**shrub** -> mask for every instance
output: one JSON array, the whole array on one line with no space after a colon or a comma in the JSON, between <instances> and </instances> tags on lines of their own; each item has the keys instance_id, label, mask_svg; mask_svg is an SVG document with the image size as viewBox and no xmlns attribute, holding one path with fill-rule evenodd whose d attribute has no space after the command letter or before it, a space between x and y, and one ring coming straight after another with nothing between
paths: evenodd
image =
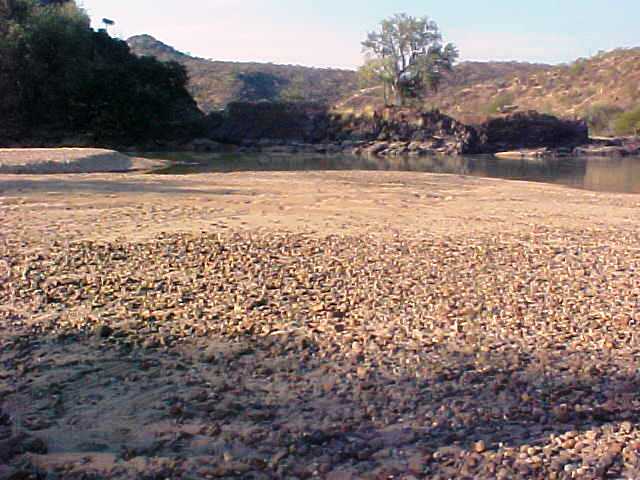
<instances>
[{"instance_id":1,"label":"shrub","mask_svg":"<svg viewBox=\"0 0 640 480\"><path fill-rule=\"evenodd\" d=\"M640 134L640 106L632 110L625 112L618 116L614 123L614 130L617 135L623 135Z\"/></svg>"},{"instance_id":2,"label":"shrub","mask_svg":"<svg viewBox=\"0 0 640 480\"><path fill-rule=\"evenodd\" d=\"M506 92L498 95L485 107L485 113L490 114L494 114L498 113L505 107L513 104L514 100L514 94Z\"/></svg>"},{"instance_id":3,"label":"shrub","mask_svg":"<svg viewBox=\"0 0 640 480\"><path fill-rule=\"evenodd\" d=\"M623 111L621 108L615 105L605 104L595 104L584 111L582 115L593 133L601 135L608 135L614 133L614 123Z\"/></svg>"},{"instance_id":4,"label":"shrub","mask_svg":"<svg viewBox=\"0 0 640 480\"><path fill-rule=\"evenodd\" d=\"M569 72L572 77L574 77L581 76L586 70L587 64L587 60L583 59L579 59L573 63L569 66Z\"/></svg>"}]
</instances>

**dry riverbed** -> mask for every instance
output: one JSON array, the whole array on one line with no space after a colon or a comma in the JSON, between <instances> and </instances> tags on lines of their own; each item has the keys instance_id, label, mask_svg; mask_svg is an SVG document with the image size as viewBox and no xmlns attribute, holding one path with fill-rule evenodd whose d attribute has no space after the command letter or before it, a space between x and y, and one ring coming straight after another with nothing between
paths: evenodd
<instances>
[{"instance_id":1,"label":"dry riverbed","mask_svg":"<svg viewBox=\"0 0 640 480\"><path fill-rule=\"evenodd\" d=\"M133 174L0 177L0 478L178 478L317 478L338 479L435 478L640 478L639 324L640 320L640 197L586 192L539 184L429 174L361 172L209 174L180 177Z\"/></svg>"}]
</instances>

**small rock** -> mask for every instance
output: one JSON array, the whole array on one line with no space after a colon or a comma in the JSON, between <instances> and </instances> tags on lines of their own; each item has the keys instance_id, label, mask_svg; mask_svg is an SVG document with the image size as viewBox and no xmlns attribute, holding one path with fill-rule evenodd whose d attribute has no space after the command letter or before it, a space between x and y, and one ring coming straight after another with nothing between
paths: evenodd
<instances>
[{"instance_id":1,"label":"small rock","mask_svg":"<svg viewBox=\"0 0 640 480\"><path fill-rule=\"evenodd\" d=\"M409 459L408 464L409 470L413 473L419 474L423 474L426 466L426 462L424 457L420 455L415 455Z\"/></svg>"},{"instance_id":2,"label":"small rock","mask_svg":"<svg viewBox=\"0 0 640 480\"><path fill-rule=\"evenodd\" d=\"M113 335L114 331L110 326L105 324L100 324L96 329L96 334L99 338L104 339L108 338Z\"/></svg>"},{"instance_id":3,"label":"small rock","mask_svg":"<svg viewBox=\"0 0 640 480\"><path fill-rule=\"evenodd\" d=\"M474 444L474 451L477 453L482 453L486 451L486 445L484 441L482 439Z\"/></svg>"}]
</instances>

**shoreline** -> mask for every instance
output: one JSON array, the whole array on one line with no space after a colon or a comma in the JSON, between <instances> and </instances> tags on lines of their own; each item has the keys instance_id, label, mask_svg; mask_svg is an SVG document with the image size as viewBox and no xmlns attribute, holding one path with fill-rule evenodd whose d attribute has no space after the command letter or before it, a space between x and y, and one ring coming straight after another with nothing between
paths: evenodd
<instances>
[{"instance_id":1,"label":"shoreline","mask_svg":"<svg viewBox=\"0 0 640 480\"><path fill-rule=\"evenodd\" d=\"M112 150L93 148L0 148L0 174L41 174L127 172L158 169L169 165L167 161L134 157Z\"/></svg>"}]
</instances>

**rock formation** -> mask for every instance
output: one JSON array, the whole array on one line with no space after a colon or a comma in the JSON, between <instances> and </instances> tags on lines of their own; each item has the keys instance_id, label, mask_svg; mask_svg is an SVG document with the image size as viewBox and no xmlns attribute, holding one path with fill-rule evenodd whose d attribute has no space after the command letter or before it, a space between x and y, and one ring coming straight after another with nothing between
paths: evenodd
<instances>
[{"instance_id":1,"label":"rock formation","mask_svg":"<svg viewBox=\"0 0 640 480\"><path fill-rule=\"evenodd\" d=\"M520 112L489 120L478 127L481 144L480 153L494 153L502 151L525 149L534 149L543 147L555 149L560 148L566 148L571 149L589 142L589 133L587 125L584 121L562 119L549 115L539 113L535 111Z\"/></svg>"},{"instance_id":2,"label":"rock formation","mask_svg":"<svg viewBox=\"0 0 640 480\"><path fill-rule=\"evenodd\" d=\"M237 102L229 105L224 112L213 113L208 116L208 137L218 142L247 145L259 148L278 146L281 151L285 146L317 145L310 150L318 151L317 144L332 146L326 151L332 151L338 148L358 154L384 156L409 155L413 156L482 154L525 149L565 149L570 153L575 147L589 143L587 125L582 121L561 119L536 112L516 113L490 120L478 126L466 125L436 110L426 112L408 108L391 107L376 111L372 116L339 115L331 112L322 104L300 103Z\"/></svg>"}]
</instances>

